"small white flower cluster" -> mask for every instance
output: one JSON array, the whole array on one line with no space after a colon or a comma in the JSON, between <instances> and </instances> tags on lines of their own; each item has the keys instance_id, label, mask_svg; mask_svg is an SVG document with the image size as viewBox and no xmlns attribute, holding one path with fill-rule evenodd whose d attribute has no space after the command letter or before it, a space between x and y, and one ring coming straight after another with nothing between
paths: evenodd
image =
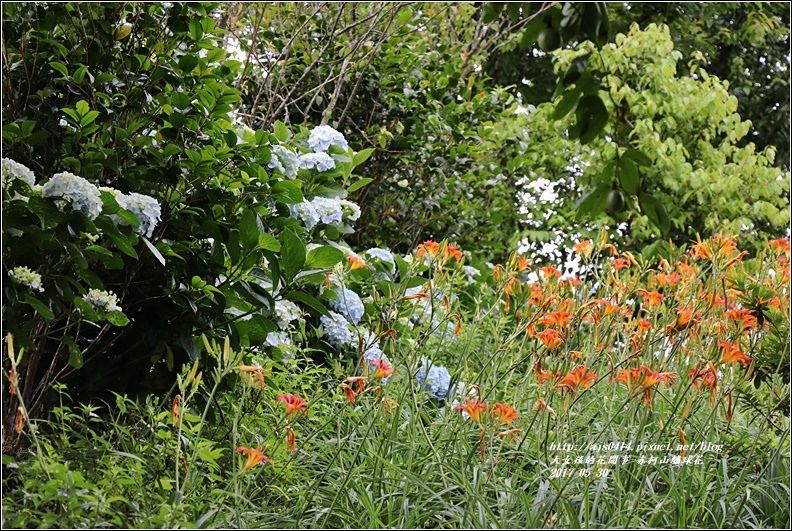
<instances>
[{"instance_id":1,"label":"small white flower cluster","mask_svg":"<svg viewBox=\"0 0 792 531\"><path fill-rule=\"evenodd\" d=\"M0 164L2 176L2 185L5 189L7 183L14 179L19 179L25 181L32 190L35 184L35 175L29 168L11 159L3 158L1 164Z\"/></svg>"},{"instance_id":2,"label":"small white flower cluster","mask_svg":"<svg viewBox=\"0 0 792 531\"><path fill-rule=\"evenodd\" d=\"M345 287L341 287L335 290L338 297L337 299L330 299L329 303L332 308L343 315L351 324L357 325L365 312L365 308L363 303L357 293Z\"/></svg>"},{"instance_id":3,"label":"small white flower cluster","mask_svg":"<svg viewBox=\"0 0 792 531\"><path fill-rule=\"evenodd\" d=\"M353 335L346 318L342 315L330 310L329 311L330 317L322 316L320 318L321 324L327 334L330 341L339 346L351 346L354 341Z\"/></svg>"},{"instance_id":4,"label":"small white flower cluster","mask_svg":"<svg viewBox=\"0 0 792 531\"><path fill-rule=\"evenodd\" d=\"M114 311L121 311L121 307L118 304L118 297L111 291L107 291L95 289L90 289L88 293L82 296L96 311L103 313L108 313Z\"/></svg>"},{"instance_id":5,"label":"small white flower cluster","mask_svg":"<svg viewBox=\"0 0 792 531\"><path fill-rule=\"evenodd\" d=\"M99 189L94 185L85 179L68 172L62 172L54 175L42 188L42 197L52 197L64 200L71 205L72 209L83 213L91 219L96 219L102 211L102 202Z\"/></svg>"},{"instance_id":6,"label":"small white flower cluster","mask_svg":"<svg viewBox=\"0 0 792 531\"><path fill-rule=\"evenodd\" d=\"M299 159L299 169L309 169L316 168L317 171L321 172L331 170L335 168L335 160L328 154L320 152L321 153L310 153L302 154Z\"/></svg>"},{"instance_id":7,"label":"small white flower cluster","mask_svg":"<svg viewBox=\"0 0 792 531\"><path fill-rule=\"evenodd\" d=\"M390 264L390 268L391 274L394 274L396 270L395 260L392 253L388 250L379 248L372 248L367 250L363 253L367 258L371 259L375 259Z\"/></svg>"},{"instance_id":8,"label":"small white flower cluster","mask_svg":"<svg viewBox=\"0 0 792 531\"><path fill-rule=\"evenodd\" d=\"M316 153L325 152L330 146L334 145L346 150L348 149L348 144L342 133L341 133L329 126L325 125L315 127L310 133L308 140L308 146Z\"/></svg>"},{"instance_id":9,"label":"small white flower cluster","mask_svg":"<svg viewBox=\"0 0 792 531\"><path fill-rule=\"evenodd\" d=\"M290 206L292 217L299 217L304 223L307 229L311 229L319 223L330 224L341 224L345 216L350 221L356 221L360 215L360 208L354 203L343 199L320 197L316 197L310 201L306 200L299 204Z\"/></svg>"},{"instance_id":10,"label":"small white flower cluster","mask_svg":"<svg viewBox=\"0 0 792 531\"><path fill-rule=\"evenodd\" d=\"M28 287L43 293L44 289L42 286L42 277L37 273L24 266L15 267L15 268L8 273L11 280L17 283Z\"/></svg>"},{"instance_id":11,"label":"small white flower cluster","mask_svg":"<svg viewBox=\"0 0 792 531\"><path fill-rule=\"evenodd\" d=\"M284 146L278 145L274 145L272 148L272 152L271 159L268 165L270 169L278 169L285 177L292 179L296 177L300 168L300 158L293 152Z\"/></svg>"},{"instance_id":12,"label":"small white flower cluster","mask_svg":"<svg viewBox=\"0 0 792 531\"><path fill-rule=\"evenodd\" d=\"M475 283L474 277L480 276L480 271L474 267L466 265L463 265L463 269L467 277L467 284L469 285Z\"/></svg>"}]
</instances>

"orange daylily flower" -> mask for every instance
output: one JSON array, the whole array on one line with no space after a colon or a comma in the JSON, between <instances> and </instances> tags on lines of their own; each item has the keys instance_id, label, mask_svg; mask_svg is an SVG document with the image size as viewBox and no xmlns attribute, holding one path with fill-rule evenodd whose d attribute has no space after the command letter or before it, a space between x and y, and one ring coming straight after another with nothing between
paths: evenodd
<instances>
[{"instance_id":1,"label":"orange daylily flower","mask_svg":"<svg viewBox=\"0 0 792 531\"><path fill-rule=\"evenodd\" d=\"M618 256L618 251L616 247L612 244L607 244L603 245L603 249L608 249L611 257Z\"/></svg>"},{"instance_id":2,"label":"orange daylily flower","mask_svg":"<svg viewBox=\"0 0 792 531\"><path fill-rule=\"evenodd\" d=\"M24 428L25 424L25 421L23 408L20 406L18 406L14 429L15 433L20 434Z\"/></svg>"},{"instance_id":3,"label":"orange daylily flower","mask_svg":"<svg viewBox=\"0 0 792 531\"><path fill-rule=\"evenodd\" d=\"M529 304L533 305L541 303L544 297L541 287L535 283L530 284L531 293L529 299Z\"/></svg>"},{"instance_id":4,"label":"orange daylily flower","mask_svg":"<svg viewBox=\"0 0 792 531\"><path fill-rule=\"evenodd\" d=\"M353 403L357 394L349 385L345 383L341 383L339 387L343 390L346 396L347 400L351 403Z\"/></svg>"},{"instance_id":5,"label":"orange daylily flower","mask_svg":"<svg viewBox=\"0 0 792 531\"><path fill-rule=\"evenodd\" d=\"M553 350L559 346L564 341L559 336L558 332L554 329L548 329L541 332L536 334L536 335L542 342L548 350Z\"/></svg>"},{"instance_id":6,"label":"orange daylily flower","mask_svg":"<svg viewBox=\"0 0 792 531\"><path fill-rule=\"evenodd\" d=\"M379 379L389 377L393 373L393 369L391 365L386 361L382 359L377 359L373 360L370 360L369 364L375 371L372 378Z\"/></svg>"},{"instance_id":7,"label":"orange daylily flower","mask_svg":"<svg viewBox=\"0 0 792 531\"><path fill-rule=\"evenodd\" d=\"M596 375L594 373L588 374L589 368L584 366L578 366L567 374L556 386L557 389L564 388L573 394L575 394L578 389L583 387L590 388L592 382L596 380Z\"/></svg>"},{"instance_id":8,"label":"orange daylily flower","mask_svg":"<svg viewBox=\"0 0 792 531\"><path fill-rule=\"evenodd\" d=\"M307 410L307 401L300 397L290 394L281 394L276 397L276 401L283 401L286 405L285 415L289 416L295 413L304 412Z\"/></svg>"},{"instance_id":9,"label":"orange daylily flower","mask_svg":"<svg viewBox=\"0 0 792 531\"><path fill-rule=\"evenodd\" d=\"M516 409L504 403L495 403L490 414L490 418L498 417L500 423L505 423L510 426L514 419L520 419Z\"/></svg>"},{"instance_id":10,"label":"orange daylily flower","mask_svg":"<svg viewBox=\"0 0 792 531\"><path fill-rule=\"evenodd\" d=\"M689 371L689 376L692 380L692 384L695 389L700 392L699 381L700 379L702 385L710 388L710 404L713 409L715 405L715 394L717 393L718 381L719 376L717 371L710 361L706 365L706 370L702 370L699 365L698 365Z\"/></svg>"},{"instance_id":11,"label":"orange daylily flower","mask_svg":"<svg viewBox=\"0 0 792 531\"><path fill-rule=\"evenodd\" d=\"M379 339L383 339L384 338L389 337L395 341L397 337L397 333L395 329L392 328L380 334Z\"/></svg>"},{"instance_id":12,"label":"orange daylily flower","mask_svg":"<svg viewBox=\"0 0 792 531\"><path fill-rule=\"evenodd\" d=\"M736 344L728 341L718 340L718 347L723 349L721 363L731 363L739 361L743 363L744 367L747 367L751 362L751 358L743 353L738 343Z\"/></svg>"},{"instance_id":13,"label":"orange daylily flower","mask_svg":"<svg viewBox=\"0 0 792 531\"><path fill-rule=\"evenodd\" d=\"M650 306L658 306L665 297L664 295L656 291L649 292L649 291L642 289L637 290L641 295L646 304Z\"/></svg>"},{"instance_id":14,"label":"orange daylily flower","mask_svg":"<svg viewBox=\"0 0 792 531\"><path fill-rule=\"evenodd\" d=\"M357 269L366 268L370 267L357 255L351 255L346 258L350 267L350 271L353 271Z\"/></svg>"},{"instance_id":15,"label":"orange daylily flower","mask_svg":"<svg viewBox=\"0 0 792 531\"><path fill-rule=\"evenodd\" d=\"M294 431L291 426L287 426L286 436L285 439L286 445L290 452L294 452L296 445L296 435Z\"/></svg>"},{"instance_id":16,"label":"orange daylily flower","mask_svg":"<svg viewBox=\"0 0 792 531\"><path fill-rule=\"evenodd\" d=\"M620 271L624 269L628 269L630 267L630 263L629 260L621 258L615 258L612 263L614 268L618 271Z\"/></svg>"},{"instance_id":17,"label":"orange daylily flower","mask_svg":"<svg viewBox=\"0 0 792 531\"><path fill-rule=\"evenodd\" d=\"M262 462L273 464L271 460L266 456L263 453L259 448L254 449L240 446L235 451L248 457L242 469L243 472L248 470Z\"/></svg>"},{"instance_id":18,"label":"orange daylily flower","mask_svg":"<svg viewBox=\"0 0 792 531\"><path fill-rule=\"evenodd\" d=\"M450 258L454 258L457 260L463 260L463 254L456 246L448 244L445 249L444 254L445 261Z\"/></svg>"},{"instance_id":19,"label":"orange daylily flower","mask_svg":"<svg viewBox=\"0 0 792 531\"><path fill-rule=\"evenodd\" d=\"M591 254L593 250L594 246L592 241L588 239L582 240L573 245L573 250L577 253L587 259Z\"/></svg>"},{"instance_id":20,"label":"orange daylily flower","mask_svg":"<svg viewBox=\"0 0 792 531\"><path fill-rule=\"evenodd\" d=\"M542 273L546 281L553 277L560 278L562 275L561 271L555 267L549 265L539 268Z\"/></svg>"},{"instance_id":21,"label":"orange daylily flower","mask_svg":"<svg viewBox=\"0 0 792 531\"><path fill-rule=\"evenodd\" d=\"M436 256L439 250L439 244L431 240L427 240L422 244L418 245L416 254L419 258L425 255L432 257Z\"/></svg>"},{"instance_id":22,"label":"orange daylily flower","mask_svg":"<svg viewBox=\"0 0 792 531\"><path fill-rule=\"evenodd\" d=\"M249 373L252 381L252 376L254 375L258 378L259 384L260 389L263 390L265 385L264 378L264 373L266 369L259 367L243 365L237 367L241 372L245 373Z\"/></svg>"},{"instance_id":23,"label":"orange daylily flower","mask_svg":"<svg viewBox=\"0 0 792 531\"><path fill-rule=\"evenodd\" d=\"M768 241L768 245L773 249L775 253L780 254L790 255L790 239L786 237Z\"/></svg>"},{"instance_id":24,"label":"orange daylily flower","mask_svg":"<svg viewBox=\"0 0 792 531\"><path fill-rule=\"evenodd\" d=\"M684 458L686 454L686 440L684 430L680 427L678 430L680 437L681 446L682 448L680 452L680 458Z\"/></svg>"},{"instance_id":25,"label":"orange daylily flower","mask_svg":"<svg viewBox=\"0 0 792 531\"><path fill-rule=\"evenodd\" d=\"M727 256L732 254L737 251L737 247L736 243L733 239L728 236L715 234L712 239L713 243L719 244L718 254L721 256Z\"/></svg>"},{"instance_id":26,"label":"orange daylily flower","mask_svg":"<svg viewBox=\"0 0 792 531\"><path fill-rule=\"evenodd\" d=\"M364 376L351 376L345 379L346 383L354 385L357 391L359 392L363 390L368 380L368 378Z\"/></svg>"},{"instance_id":27,"label":"orange daylily flower","mask_svg":"<svg viewBox=\"0 0 792 531\"><path fill-rule=\"evenodd\" d=\"M539 398L536 403L534 407L534 409L538 409L541 411L547 411L555 417L556 415L555 411L550 407L544 399L540 398Z\"/></svg>"},{"instance_id":28,"label":"orange daylily flower","mask_svg":"<svg viewBox=\"0 0 792 531\"><path fill-rule=\"evenodd\" d=\"M650 409L652 409L652 389L654 386L664 382L668 385L673 385L676 377L678 373L672 372L656 372L650 369L643 364L640 368L622 369L614 381L625 383L630 391L643 391L642 402Z\"/></svg>"},{"instance_id":29,"label":"orange daylily flower","mask_svg":"<svg viewBox=\"0 0 792 531\"><path fill-rule=\"evenodd\" d=\"M667 287L665 286L675 287L683 277L680 273L675 272L670 274L662 273L657 273L653 278L656 283L661 287Z\"/></svg>"},{"instance_id":30,"label":"orange daylily flower","mask_svg":"<svg viewBox=\"0 0 792 531\"><path fill-rule=\"evenodd\" d=\"M520 272L529 269L530 271L530 267L531 260L523 257L517 254L518 255L514 255L513 262L517 271Z\"/></svg>"},{"instance_id":31,"label":"orange daylily flower","mask_svg":"<svg viewBox=\"0 0 792 531\"><path fill-rule=\"evenodd\" d=\"M547 326L555 326L559 328L563 328L571 322L571 312L565 311L563 310L559 310L555 312L550 312L546 314L539 319L539 322Z\"/></svg>"},{"instance_id":32,"label":"orange daylily flower","mask_svg":"<svg viewBox=\"0 0 792 531\"><path fill-rule=\"evenodd\" d=\"M690 254L693 258L702 259L711 259L712 255L706 244L699 239L697 241L690 249Z\"/></svg>"},{"instance_id":33,"label":"orange daylily flower","mask_svg":"<svg viewBox=\"0 0 792 531\"><path fill-rule=\"evenodd\" d=\"M402 300L406 300L421 299L429 298L431 296L427 293L420 292L411 295L407 295L403 297L402 296Z\"/></svg>"},{"instance_id":34,"label":"orange daylily flower","mask_svg":"<svg viewBox=\"0 0 792 531\"><path fill-rule=\"evenodd\" d=\"M10 382L9 391L11 395L16 395L17 393L16 387L17 383L17 379L15 367L13 364L10 369L9 378Z\"/></svg>"},{"instance_id":35,"label":"orange daylily flower","mask_svg":"<svg viewBox=\"0 0 792 531\"><path fill-rule=\"evenodd\" d=\"M520 433L523 433L524 429L511 429L498 433L499 438L500 437L509 437L509 442L513 442L517 437Z\"/></svg>"},{"instance_id":36,"label":"orange daylily flower","mask_svg":"<svg viewBox=\"0 0 792 531\"><path fill-rule=\"evenodd\" d=\"M472 420L479 424L481 423L481 413L485 410L486 406L480 399L472 400L468 396L465 399L465 405L459 405L454 408L455 411L463 411L467 413Z\"/></svg>"},{"instance_id":37,"label":"orange daylily flower","mask_svg":"<svg viewBox=\"0 0 792 531\"><path fill-rule=\"evenodd\" d=\"M172 421L174 425L178 424L181 417L181 397L178 393L174 398L172 402Z\"/></svg>"},{"instance_id":38,"label":"orange daylily flower","mask_svg":"<svg viewBox=\"0 0 792 531\"><path fill-rule=\"evenodd\" d=\"M385 410L384 413L386 416L393 407L398 407L399 403L389 398L386 398L384 402L384 406Z\"/></svg>"},{"instance_id":39,"label":"orange daylily flower","mask_svg":"<svg viewBox=\"0 0 792 531\"><path fill-rule=\"evenodd\" d=\"M730 320L740 324L741 329L749 329L757 327L757 320L752 310L746 309L732 309L724 312L724 316Z\"/></svg>"},{"instance_id":40,"label":"orange daylily flower","mask_svg":"<svg viewBox=\"0 0 792 531\"><path fill-rule=\"evenodd\" d=\"M675 323L666 327L666 331L671 334L681 331L692 326L695 322L692 318L693 314L692 310L685 308L679 308L681 309L676 309L677 315Z\"/></svg>"},{"instance_id":41,"label":"orange daylily flower","mask_svg":"<svg viewBox=\"0 0 792 531\"><path fill-rule=\"evenodd\" d=\"M461 317L457 314L453 314L449 316L449 318L453 318L456 320L456 324L455 328L454 333L457 336L461 335L462 329L462 321Z\"/></svg>"}]
</instances>

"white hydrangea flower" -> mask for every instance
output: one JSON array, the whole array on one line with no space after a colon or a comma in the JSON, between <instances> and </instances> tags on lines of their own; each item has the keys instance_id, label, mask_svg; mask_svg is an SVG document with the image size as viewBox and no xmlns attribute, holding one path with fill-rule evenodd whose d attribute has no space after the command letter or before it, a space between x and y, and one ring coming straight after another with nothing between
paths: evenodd
<instances>
[{"instance_id":1,"label":"white hydrangea flower","mask_svg":"<svg viewBox=\"0 0 792 531\"><path fill-rule=\"evenodd\" d=\"M123 208L132 212L140 222L140 226L133 229L136 232L150 238L155 228L161 217L161 208L159 203L152 197L146 195L135 193L131 193L123 197L123 202L119 201L119 205Z\"/></svg>"},{"instance_id":2,"label":"white hydrangea flower","mask_svg":"<svg viewBox=\"0 0 792 531\"><path fill-rule=\"evenodd\" d=\"M122 311L121 307L118 304L118 297L111 291L107 291L96 289L90 289L88 293L82 296L82 298L91 304L95 310L102 313L106 313L114 311Z\"/></svg>"},{"instance_id":3,"label":"white hydrangea flower","mask_svg":"<svg viewBox=\"0 0 792 531\"><path fill-rule=\"evenodd\" d=\"M272 147L272 155L268 167L271 169L275 168L281 171L282 174L288 178L292 179L296 177L300 168L300 158L293 152L284 146L276 145Z\"/></svg>"},{"instance_id":4,"label":"white hydrangea flower","mask_svg":"<svg viewBox=\"0 0 792 531\"><path fill-rule=\"evenodd\" d=\"M360 215L360 209L355 203L341 199L323 197L319 196L296 205L290 205L291 216L297 218L301 219L309 230L316 226L319 222L330 225L342 223L344 219L351 221L357 220Z\"/></svg>"},{"instance_id":5,"label":"white hydrangea flower","mask_svg":"<svg viewBox=\"0 0 792 531\"><path fill-rule=\"evenodd\" d=\"M316 153L325 152L331 145L335 145L347 151L348 145L342 133L327 125L322 125L314 128L310 133L308 140L308 146Z\"/></svg>"},{"instance_id":6,"label":"white hydrangea flower","mask_svg":"<svg viewBox=\"0 0 792 531\"><path fill-rule=\"evenodd\" d=\"M43 292L42 281L41 275L24 266L19 266L8 272L10 279L16 283L26 286L31 289Z\"/></svg>"},{"instance_id":7,"label":"white hydrangea flower","mask_svg":"<svg viewBox=\"0 0 792 531\"><path fill-rule=\"evenodd\" d=\"M85 179L65 171L54 175L42 188L42 197L48 197L61 198L71 205L72 209L83 213L91 219L96 219L102 210L102 203L99 189L94 185Z\"/></svg>"},{"instance_id":8,"label":"white hydrangea flower","mask_svg":"<svg viewBox=\"0 0 792 531\"><path fill-rule=\"evenodd\" d=\"M367 250L362 254L366 255L369 259L375 259L390 264L390 270L392 274L395 273L396 267L395 260L392 253L388 250L379 248L372 248Z\"/></svg>"},{"instance_id":9,"label":"white hydrangea flower","mask_svg":"<svg viewBox=\"0 0 792 531\"><path fill-rule=\"evenodd\" d=\"M359 296L353 291L345 287L341 287L334 291L338 295L338 299L332 299L328 302L332 308L343 315L350 323L357 325L365 312L365 308L363 303Z\"/></svg>"},{"instance_id":10,"label":"white hydrangea flower","mask_svg":"<svg viewBox=\"0 0 792 531\"><path fill-rule=\"evenodd\" d=\"M335 168L335 161L331 156L325 153L308 153L300 156L299 161L299 169L311 169L315 167L317 171L321 172L331 170Z\"/></svg>"},{"instance_id":11,"label":"white hydrangea flower","mask_svg":"<svg viewBox=\"0 0 792 531\"><path fill-rule=\"evenodd\" d=\"M31 189L35 184L35 175L29 168L11 159L3 158L1 164L0 164L2 176L2 186L5 187L7 183L14 179L19 179L25 181Z\"/></svg>"},{"instance_id":12,"label":"white hydrangea flower","mask_svg":"<svg viewBox=\"0 0 792 531\"><path fill-rule=\"evenodd\" d=\"M287 349L293 345L291 339L287 333L281 331L279 332L270 332L267 336L265 340L265 344L277 348L283 349Z\"/></svg>"},{"instance_id":13,"label":"white hydrangea flower","mask_svg":"<svg viewBox=\"0 0 792 531\"><path fill-rule=\"evenodd\" d=\"M350 221L354 221L358 220L361 214L361 209L356 203L343 199L340 202L343 213L343 217Z\"/></svg>"},{"instance_id":14,"label":"white hydrangea flower","mask_svg":"<svg viewBox=\"0 0 792 531\"><path fill-rule=\"evenodd\" d=\"M353 334L349 327L347 320L344 316L330 310L329 309L330 317L322 316L320 318L321 324L327 334L329 339L335 344L339 346L351 346L354 342Z\"/></svg>"},{"instance_id":15,"label":"white hydrangea flower","mask_svg":"<svg viewBox=\"0 0 792 531\"><path fill-rule=\"evenodd\" d=\"M299 307L291 301L285 300L280 300L275 302L275 312L279 322L279 326L282 330L291 322L300 318L301 314Z\"/></svg>"}]
</instances>

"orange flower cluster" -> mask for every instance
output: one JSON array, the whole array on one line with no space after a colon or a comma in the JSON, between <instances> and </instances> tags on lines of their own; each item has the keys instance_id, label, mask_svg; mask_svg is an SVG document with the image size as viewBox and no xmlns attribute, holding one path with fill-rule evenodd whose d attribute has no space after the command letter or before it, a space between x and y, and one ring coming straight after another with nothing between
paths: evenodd
<instances>
[{"instance_id":1,"label":"orange flower cluster","mask_svg":"<svg viewBox=\"0 0 792 531\"><path fill-rule=\"evenodd\" d=\"M292 394L282 394L277 396L276 397L276 401L283 401L286 405L285 416L287 417L299 415L298 414L307 410L307 401L300 397Z\"/></svg>"},{"instance_id":2,"label":"orange flower cluster","mask_svg":"<svg viewBox=\"0 0 792 531\"><path fill-rule=\"evenodd\" d=\"M661 383L665 383L670 386L674 385L677 372L656 372L643 365L639 366L641 367L629 369L622 369L620 373L614 380L616 382L622 382L626 384L630 392L643 392L642 399L642 403L646 405L648 409L652 410L652 396L653 388Z\"/></svg>"},{"instance_id":3,"label":"orange flower cluster","mask_svg":"<svg viewBox=\"0 0 792 531\"><path fill-rule=\"evenodd\" d=\"M260 448L253 449L242 446L238 446L236 450L237 453L246 455L247 459L242 468L243 473L244 472L252 468L262 462L273 463L266 455L264 455Z\"/></svg>"},{"instance_id":4,"label":"orange flower cluster","mask_svg":"<svg viewBox=\"0 0 792 531\"><path fill-rule=\"evenodd\" d=\"M597 378L596 374L592 373L589 373L589 368L584 366L578 366L563 377L560 382L556 385L556 389L561 389L575 395L579 389L585 388L588 389Z\"/></svg>"}]
</instances>

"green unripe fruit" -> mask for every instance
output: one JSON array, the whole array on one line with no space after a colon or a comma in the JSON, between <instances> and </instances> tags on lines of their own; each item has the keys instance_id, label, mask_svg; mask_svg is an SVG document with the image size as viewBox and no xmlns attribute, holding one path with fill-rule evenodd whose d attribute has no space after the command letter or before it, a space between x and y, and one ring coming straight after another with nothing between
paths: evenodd
<instances>
[{"instance_id":1,"label":"green unripe fruit","mask_svg":"<svg viewBox=\"0 0 792 531\"><path fill-rule=\"evenodd\" d=\"M539 34L537 42L541 50L545 52L550 52L559 48L561 44L561 37L559 31L552 27L547 27Z\"/></svg>"},{"instance_id":2,"label":"green unripe fruit","mask_svg":"<svg viewBox=\"0 0 792 531\"><path fill-rule=\"evenodd\" d=\"M608 194L606 200L606 208L609 214L616 214L620 212L624 209L625 204L625 200L624 196L622 192L618 190L611 190Z\"/></svg>"}]
</instances>

